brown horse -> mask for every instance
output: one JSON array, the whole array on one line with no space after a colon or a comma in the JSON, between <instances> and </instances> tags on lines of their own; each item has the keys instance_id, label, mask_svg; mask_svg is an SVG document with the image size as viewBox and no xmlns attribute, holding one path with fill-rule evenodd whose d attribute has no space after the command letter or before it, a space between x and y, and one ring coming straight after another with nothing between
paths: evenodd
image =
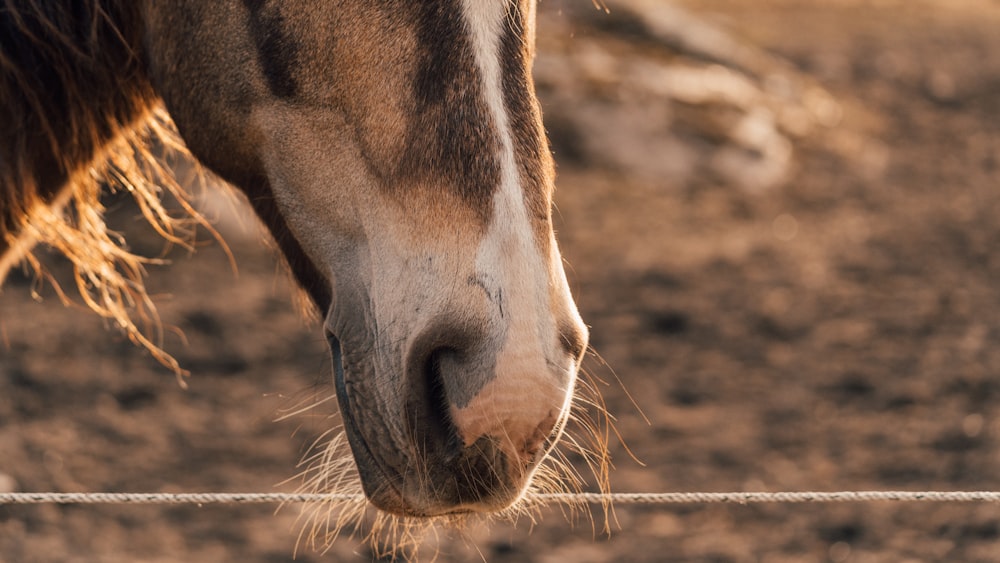
<instances>
[{"instance_id":1,"label":"brown horse","mask_svg":"<svg viewBox=\"0 0 1000 563\"><path fill-rule=\"evenodd\" d=\"M128 305L147 300L141 285L142 265L103 224L97 192L110 185L133 191L149 219L170 238L175 225L160 202L160 188L184 197L176 186L156 187L163 176L142 141L170 120L197 161L244 193L277 242L295 276L322 315L334 360L337 393L347 437L368 499L385 512L418 517L503 510L519 499L564 426L588 336L570 294L552 228L553 167L530 74L534 51L535 0L95 0L57 1L7 0L0 4L0 282L12 266L31 257L32 245L43 242L62 250L75 264L81 292L95 310L118 319L122 327L151 347L127 316Z\"/></svg>"}]
</instances>

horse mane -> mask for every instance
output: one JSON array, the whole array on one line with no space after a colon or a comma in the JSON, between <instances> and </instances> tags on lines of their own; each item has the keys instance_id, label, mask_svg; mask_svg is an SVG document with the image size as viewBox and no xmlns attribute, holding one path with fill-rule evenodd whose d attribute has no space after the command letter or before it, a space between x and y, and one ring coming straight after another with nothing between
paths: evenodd
<instances>
[{"instance_id":1,"label":"horse mane","mask_svg":"<svg viewBox=\"0 0 1000 563\"><path fill-rule=\"evenodd\" d=\"M190 205L190 197L157 155L170 151L187 154L147 77L143 58L139 3L132 0L79 0L71 2L42 2L35 0L0 0L0 284L9 270L20 262L40 280L49 279L64 303L71 302L32 252L37 244L49 245L71 261L76 285L84 302L177 373L183 373L176 361L162 350L162 328L144 284L144 265L158 261L132 254L121 235L107 229L100 197L102 190L126 190L134 197L146 220L170 243L190 245L196 225L207 223ZM167 194L178 202L182 212L169 211L163 202Z\"/></svg>"}]
</instances>

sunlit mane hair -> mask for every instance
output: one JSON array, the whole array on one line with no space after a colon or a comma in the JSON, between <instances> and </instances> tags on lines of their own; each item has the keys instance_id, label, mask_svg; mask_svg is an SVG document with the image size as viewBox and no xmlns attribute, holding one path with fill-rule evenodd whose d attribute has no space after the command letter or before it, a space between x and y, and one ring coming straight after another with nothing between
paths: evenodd
<instances>
[{"instance_id":1,"label":"sunlit mane hair","mask_svg":"<svg viewBox=\"0 0 1000 563\"><path fill-rule=\"evenodd\" d=\"M161 350L160 324L143 283L144 265L152 261L131 253L121 236L107 229L100 199L101 189L126 190L133 195L147 221L170 243L188 244L195 224L205 222L188 203L188 196L152 151L162 154L171 150L185 152L145 73L142 61L138 3L130 0L82 0L71 2L7 0L0 3L0 280L20 261L41 279L48 277L31 250L38 244L48 245L65 255L72 264L79 293L89 307L121 328L132 340L146 347L158 359L180 374L178 363ZM172 215L162 203L167 194L179 202L182 213ZM56 286L62 300L68 299Z\"/></svg>"}]
</instances>

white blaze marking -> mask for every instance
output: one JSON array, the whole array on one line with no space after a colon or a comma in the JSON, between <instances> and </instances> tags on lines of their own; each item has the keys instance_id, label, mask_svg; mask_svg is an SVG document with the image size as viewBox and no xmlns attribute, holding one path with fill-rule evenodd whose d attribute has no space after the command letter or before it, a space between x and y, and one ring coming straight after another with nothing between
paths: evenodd
<instances>
[{"instance_id":1,"label":"white blaze marking","mask_svg":"<svg viewBox=\"0 0 1000 563\"><path fill-rule=\"evenodd\" d=\"M508 0L462 0L463 9L470 32L477 65L482 75L485 100L494 120L501 143L501 192L503 196L520 198L520 184L510 131L509 121L504 103L501 68L499 57L500 38L504 25L510 25L505 19ZM522 205L514 205L521 210L525 220L524 226L529 228Z\"/></svg>"},{"instance_id":2,"label":"white blaze marking","mask_svg":"<svg viewBox=\"0 0 1000 563\"><path fill-rule=\"evenodd\" d=\"M547 263L537 246L525 204L508 115L504 101L500 55L500 41L505 26L512 25L505 17L511 0L462 0L463 11L470 33L476 61L482 77L484 96L500 139L500 184L494 194L492 220L477 253L476 265L477 273L493 295L501 294L503 318L496 321L507 324L506 337L498 354L495 379L485 386L466 408L453 410L453 417L467 444L484 434L504 433L511 442L508 446L519 452L526 440L538 434L540 424L559 415L565 405L567 388L571 375L554 373L546 359L552 346L558 343L549 299Z\"/></svg>"}]
</instances>

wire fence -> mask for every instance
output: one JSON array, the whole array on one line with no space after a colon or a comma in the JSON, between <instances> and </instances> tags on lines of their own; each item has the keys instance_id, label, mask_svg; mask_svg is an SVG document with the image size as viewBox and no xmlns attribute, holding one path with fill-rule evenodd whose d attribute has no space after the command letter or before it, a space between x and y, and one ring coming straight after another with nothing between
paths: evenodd
<instances>
[{"instance_id":1,"label":"wire fence","mask_svg":"<svg viewBox=\"0 0 1000 563\"><path fill-rule=\"evenodd\" d=\"M994 491L839 491L835 492L685 492L663 493L558 493L530 495L527 500L544 504L681 504L830 503L889 501L900 502L957 502L1000 503L1000 492ZM38 493L0 493L0 505L51 504L254 504L318 502L364 502L364 495L342 494L253 493Z\"/></svg>"}]
</instances>

